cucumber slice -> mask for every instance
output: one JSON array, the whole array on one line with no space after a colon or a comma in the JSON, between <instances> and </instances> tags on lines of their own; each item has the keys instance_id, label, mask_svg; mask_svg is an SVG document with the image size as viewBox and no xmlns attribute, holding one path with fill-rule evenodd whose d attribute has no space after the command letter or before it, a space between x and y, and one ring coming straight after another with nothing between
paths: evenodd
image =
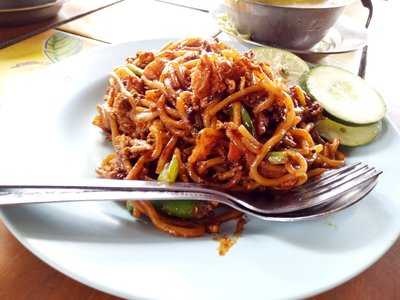
<instances>
[{"instance_id":1,"label":"cucumber slice","mask_svg":"<svg viewBox=\"0 0 400 300\"><path fill-rule=\"evenodd\" d=\"M325 118L319 122L316 126L316 128L321 136L330 141L331 141L335 138L339 138L340 143L343 145L353 147L367 144L374 140L378 135L381 131L382 127L382 120L372 124L360 126L350 126L343 124L339 123L328 118Z\"/></svg>"},{"instance_id":2,"label":"cucumber slice","mask_svg":"<svg viewBox=\"0 0 400 300\"><path fill-rule=\"evenodd\" d=\"M273 48L268 48L261 47L252 49L255 55L254 59L259 62L263 62L269 64L272 68L277 76L282 79L283 82L290 86L299 84L300 79L304 73L308 72L309 70L307 63L293 53L281 49Z\"/></svg>"},{"instance_id":3,"label":"cucumber slice","mask_svg":"<svg viewBox=\"0 0 400 300\"><path fill-rule=\"evenodd\" d=\"M336 67L328 66L318 66L313 69L307 74L303 78L302 84L304 88L313 99L319 102L324 109L330 114L336 118L343 121L356 124L369 124L374 123L382 119L386 112L386 106L382 97L361 78L348 71Z\"/></svg>"}]
</instances>

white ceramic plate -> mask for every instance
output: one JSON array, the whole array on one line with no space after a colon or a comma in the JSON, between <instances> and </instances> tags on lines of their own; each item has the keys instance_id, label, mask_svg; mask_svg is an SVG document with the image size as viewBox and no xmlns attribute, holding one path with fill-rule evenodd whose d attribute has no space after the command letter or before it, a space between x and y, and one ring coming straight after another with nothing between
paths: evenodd
<instances>
[{"instance_id":1,"label":"white ceramic plate","mask_svg":"<svg viewBox=\"0 0 400 300\"><path fill-rule=\"evenodd\" d=\"M2 217L7 226L24 245L44 261L64 273L90 286L125 298L144 299L231 299L267 299L300 298L319 293L342 283L364 270L385 253L398 237L400 226L400 209L397 159L400 152L400 138L390 122L385 121L383 133L373 144L351 150L349 161L364 161L385 171L376 189L357 205L326 219L287 224L266 222L250 219L241 238L225 257L217 255L217 243L209 236L197 239L175 238L159 232L149 225L132 219L119 203L89 203L30 205L2 208ZM3 140L0 150L1 178L64 178L95 177L95 166L110 149L99 131L90 124L95 112L95 104L101 102L105 90L109 71L138 49L157 49L165 40L133 42L99 49L63 62L35 75L35 78L21 80L21 88L14 91L8 99L2 99L0 110L0 132Z\"/></svg>"}]
</instances>

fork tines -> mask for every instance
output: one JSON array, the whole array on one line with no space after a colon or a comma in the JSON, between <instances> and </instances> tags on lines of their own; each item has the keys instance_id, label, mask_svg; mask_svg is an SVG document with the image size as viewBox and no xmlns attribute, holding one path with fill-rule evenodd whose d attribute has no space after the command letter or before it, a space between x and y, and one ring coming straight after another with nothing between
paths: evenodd
<instances>
[{"instance_id":1,"label":"fork tines","mask_svg":"<svg viewBox=\"0 0 400 300\"><path fill-rule=\"evenodd\" d=\"M329 171L324 174L320 177L300 187L296 192L302 194L301 199L303 200L329 194L333 197L337 197L344 193L361 186L366 183L377 179L377 177L383 172L373 167L371 167L364 163L358 162L341 168Z\"/></svg>"}]
</instances>

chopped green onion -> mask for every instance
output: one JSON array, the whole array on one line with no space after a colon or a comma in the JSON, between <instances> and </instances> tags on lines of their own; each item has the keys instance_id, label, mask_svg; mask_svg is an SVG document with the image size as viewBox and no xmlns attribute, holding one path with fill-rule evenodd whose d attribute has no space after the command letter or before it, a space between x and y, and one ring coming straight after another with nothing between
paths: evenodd
<instances>
[{"instance_id":1,"label":"chopped green onion","mask_svg":"<svg viewBox=\"0 0 400 300\"><path fill-rule=\"evenodd\" d=\"M241 114L242 122L243 124L250 133L254 136L255 136L255 129L250 115L249 112L245 109L243 105L241 105Z\"/></svg>"},{"instance_id":2,"label":"chopped green onion","mask_svg":"<svg viewBox=\"0 0 400 300\"><path fill-rule=\"evenodd\" d=\"M140 68L133 64L127 64L126 67L138 76L141 77L143 74L144 70Z\"/></svg>"},{"instance_id":3,"label":"chopped green onion","mask_svg":"<svg viewBox=\"0 0 400 300\"><path fill-rule=\"evenodd\" d=\"M180 218L192 218L195 207L195 201L189 200L170 200L168 201L154 201L152 202L156 209L165 213L168 215ZM166 164L164 168L158 177L158 181L170 183L174 183L176 180L179 173L179 161L174 154L170 162Z\"/></svg>"},{"instance_id":4,"label":"chopped green onion","mask_svg":"<svg viewBox=\"0 0 400 300\"><path fill-rule=\"evenodd\" d=\"M158 177L158 181L160 181L170 183L174 183L179 173L179 162L175 155L174 154L170 162L171 163L167 163L162 171L159 175Z\"/></svg>"},{"instance_id":5,"label":"chopped green onion","mask_svg":"<svg viewBox=\"0 0 400 300\"><path fill-rule=\"evenodd\" d=\"M286 163L288 159L286 153L287 152L281 151L274 151L270 153L268 157L268 161L272 164L284 164Z\"/></svg>"},{"instance_id":6,"label":"chopped green onion","mask_svg":"<svg viewBox=\"0 0 400 300\"><path fill-rule=\"evenodd\" d=\"M133 212L133 206L130 200L127 200L126 202L126 206L127 210L131 213Z\"/></svg>"}]
</instances>

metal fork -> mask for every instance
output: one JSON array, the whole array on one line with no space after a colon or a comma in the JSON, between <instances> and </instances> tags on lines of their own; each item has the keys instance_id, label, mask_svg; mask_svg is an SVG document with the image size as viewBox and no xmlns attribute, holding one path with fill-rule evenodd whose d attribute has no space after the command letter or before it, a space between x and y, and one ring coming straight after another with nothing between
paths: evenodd
<instances>
[{"instance_id":1,"label":"metal fork","mask_svg":"<svg viewBox=\"0 0 400 300\"><path fill-rule=\"evenodd\" d=\"M248 214L265 220L288 221L307 219L327 214L344 208L360 200L374 188L378 177L382 172L361 163L357 163L336 170L332 170L320 178L290 192L281 192L249 194L239 193L230 194L198 185L182 183L171 185L158 182L138 181L104 180L100 179L76 182L43 184L39 183L0 183L0 205L85 201L124 200L128 199L135 200L183 200L194 199L202 201L216 201Z\"/></svg>"},{"instance_id":2,"label":"metal fork","mask_svg":"<svg viewBox=\"0 0 400 300\"><path fill-rule=\"evenodd\" d=\"M376 179L382 172L363 163L357 163L351 164L338 169L330 170L318 178L310 181L304 185L290 191L284 192L247 193L243 193L231 195L231 200L241 205L246 208L258 213L267 214L275 214L288 213L329 204L344 196L351 191L357 189L364 187Z\"/></svg>"}]
</instances>

